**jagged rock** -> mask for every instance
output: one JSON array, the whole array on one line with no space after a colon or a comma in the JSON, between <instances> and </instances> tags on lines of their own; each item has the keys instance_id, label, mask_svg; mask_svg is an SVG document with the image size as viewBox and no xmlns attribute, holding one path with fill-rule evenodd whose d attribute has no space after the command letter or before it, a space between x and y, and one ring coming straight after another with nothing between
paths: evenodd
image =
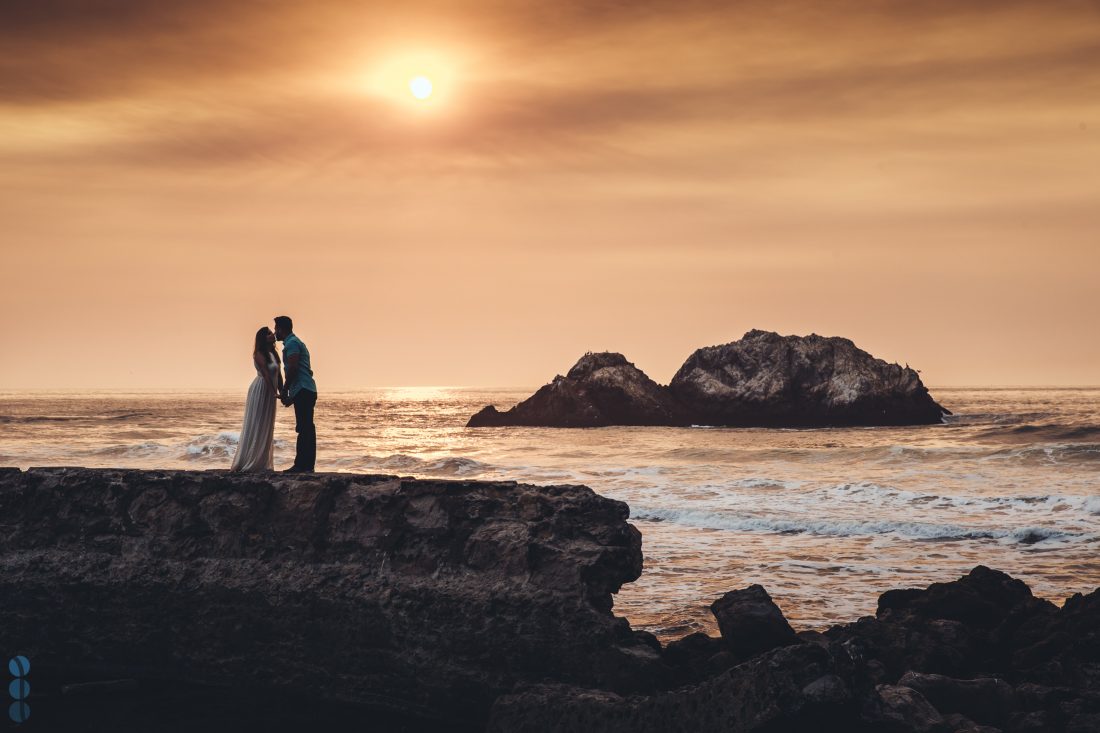
<instances>
[{"instance_id":1,"label":"jagged rock","mask_svg":"<svg viewBox=\"0 0 1100 733\"><path fill-rule=\"evenodd\" d=\"M955 713L943 715L948 730L954 733L1002 733L1002 729L996 727L983 725L969 719L962 715Z\"/></svg>"},{"instance_id":2,"label":"jagged rock","mask_svg":"<svg viewBox=\"0 0 1100 733\"><path fill-rule=\"evenodd\" d=\"M1026 584L1003 573L984 566L977 566L967 576L949 583L936 583L923 590L907 589L886 591L879 599L877 614L880 618L892 613L910 613L928 619L946 619L981 628L992 628L1005 620L1014 608L1035 598Z\"/></svg>"},{"instance_id":3,"label":"jagged rock","mask_svg":"<svg viewBox=\"0 0 1100 733\"><path fill-rule=\"evenodd\" d=\"M890 678L895 680L907 671L929 672L959 678L968 678L996 673L1011 666L1011 657L1019 642L1019 631L1037 623L1040 627L1059 612L1053 604L1033 596L1025 584L1000 572L979 565L958 581L932 584L926 589L907 589L888 591L881 596L877 616L830 629L825 635L831 640L859 645L867 659L876 659L883 664Z\"/></svg>"},{"instance_id":4,"label":"jagged rock","mask_svg":"<svg viewBox=\"0 0 1100 733\"><path fill-rule=\"evenodd\" d=\"M669 678L672 686L679 686L696 683L721 672L736 664L736 659L729 651L721 639L713 637L701 632L696 632L680 639L672 641L663 649L662 659L670 668Z\"/></svg>"},{"instance_id":5,"label":"jagged rock","mask_svg":"<svg viewBox=\"0 0 1100 733\"><path fill-rule=\"evenodd\" d=\"M1051 606L1020 620L1015 626L1009 642L1012 648L1011 666L1028 671L1033 680L1055 685L1069 685L1100 691L1100 588L1086 595L1078 593L1068 598L1060 610Z\"/></svg>"},{"instance_id":6,"label":"jagged rock","mask_svg":"<svg viewBox=\"0 0 1100 733\"><path fill-rule=\"evenodd\" d=\"M898 685L918 690L940 713L960 713L979 723L1004 724L1016 704L1014 689L1004 680L993 678L957 679L941 675L913 672L908 672L898 681Z\"/></svg>"},{"instance_id":7,"label":"jagged rock","mask_svg":"<svg viewBox=\"0 0 1100 733\"><path fill-rule=\"evenodd\" d=\"M46 694L48 680L65 683L126 678L280 691L309 700L354 702L420 719L445 720L450 728L481 727L494 698L518 682L548 678L625 692L648 689L658 679L659 653L611 614L612 594L641 572L640 534L627 521L628 507L579 486L535 487L512 482L426 481L349 474L233 475L223 472L56 469L0 471L0 649L19 649L34 661L36 694Z\"/></svg>"},{"instance_id":8,"label":"jagged rock","mask_svg":"<svg viewBox=\"0 0 1100 733\"><path fill-rule=\"evenodd\" d=\"M850 339L817 336L784 336L771 332L751 330L740 341L696 350L676 373L668 387L695 424L747 426L896 425L939 423L947 411L933 400L914 369L884 362L857 348Z\"/></svg>"},{"instance_id":9,"label":"jagged rock","mask_svg":"<svg viewBox=\"0 0 1100 733\"><path fill-rule=\"evenodd\" d=\"M828 651L816 645L800 644L773 650L696 685L647 696L624 696L560 685L530 687L499 698L493 709L488 730L494 733L574 733L578 731L600 731L604 733L747 733L751 731L849 731L858 729L854 699Z\"/></svg>"},{"instance_id":10,"label":"jagged rock","mask_svg":"<svg viewBox=\"0 0 1100 733\"><path fill-rule=\"evenodd\" d=\"M490 405L469 419L467 427L522 426L573 427L597 427L615 425L664 425L687 424L678 416L678 412L666 389L652 380L619 353L587 353L563 377L559 375L529 398L502 414Z\"/></svg>"},{"instance_id":11,"label":"jagged rock","mask_svg":"<svg viewBox=\"0 0 1100 733\"><path fill-rule=\"evenodd\" d=\"M1072 716L1068 721L1066 727L1066 733L1095 733L1100 730L1100 714L1094 713L1083 713Z\"/></svg>"},{"instance_id":12,"label":"jagged rock","mask_svg":"<svg viewBox=\"0 0 1100 733\"><path fill-rule=\"evenodd\" d=\"M1010 733L1050 733L1063 727L1055 724L1055 716L1046 711L1035 711L1037 712L1020 713L1012 714L1007 728Z\"/></svg>"},{"instance_id":13,"label":"jagged rock","mask_svg":"<svg viewBox=\"0 0 1100 733\"><path fill-rule=\"evenodd\" d=\"M880 685L876 689L876 694L866 705L863 714L863 719L875 726L874 730L902 733L948 733L948 727L943 717L918 691L902 686Z\"/></svg>"},{"instance_id":14,"label":"jagged rock","mask_svg":"<svg viewBox=\"0 0 1100 733\"><path fill-rule=\"evenodd\" d=\"M762 586L755 584L746 588L728 592L712 604L710 608L718 623L723 640L731 652L740 659L745 659L780 646L799 643L799 639L776 604Z\"/></svg>"},{"instance_id":15,"label":"jagged rock","mask_svg":"<svg viewBox=\"0 0 1100 733\"><path fill-rule=\"evenodd\" d=\"M587 354L563 377L559 375L526 400L503 413L490 405L469 419L468 427L518 426L591 427L614 425L681 426L695 424L723 426L820 426L933 424L949 413L932 399L915 370L878 360L843 338L784 336L754 329L737 342L700 349L690 356L666 388L654 382L618 353Z\"/></svg>"},{"instance_id":16,"label":"jagged rock","mask_svg":"<svg viewBox=\"0 0 1100 733\"><path fill-rule=\"evenodd\" d=\"M1061 610L1047 601L1035 598L1023 582L980 565L958 581L933 584L927 588L890 591L881 596L877 617L831 628L825 635L831 642L851 651L867 671L876 663L898 684L921 690L941 712L959 712L980 723L990 723L1006 731L1061 730L1077 718L1086 726L1091 716L1100 714L1100 651L1097 646L1100 629L1100 591L1070 598Z\"/></svg>"},{"instance_id":17,"label":"jagged rock","mask_svg":"<svg viewBox=\"0 0 1100 733\"><path fill-rule=\"evenodd\" d=\"M678 666L682 666L702 662L725 648L720 639L708 635L702 632L697 632L671 642L664 649L666 662Z\"/></svg>"}]
</instances>

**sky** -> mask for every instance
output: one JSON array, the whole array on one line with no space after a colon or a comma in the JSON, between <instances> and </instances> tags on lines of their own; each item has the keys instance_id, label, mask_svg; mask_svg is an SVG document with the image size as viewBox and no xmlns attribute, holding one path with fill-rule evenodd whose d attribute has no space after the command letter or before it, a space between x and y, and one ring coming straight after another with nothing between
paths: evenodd
<instances>
[{"instance_id":1,"label":"sky","mask_svg":"<svg viewBox=\"0 0 1100 733\"><path fill-rule=\"evenodd\" d=\"M437 1L0 0L0 306L4 315L0 389L95 388L245 388L252 377L251 346L256 329L287 313L310 349L320 390L411 385L536 386L565 371L586 351L617 350L663 384L695 348L733 341L752 328L847 337L878 357L914 366L929 385L1100 385L1100 1L665 0ZM433 95L415 100L407 81L420 74L432 80Z\"/></svg>"}]
</instances>

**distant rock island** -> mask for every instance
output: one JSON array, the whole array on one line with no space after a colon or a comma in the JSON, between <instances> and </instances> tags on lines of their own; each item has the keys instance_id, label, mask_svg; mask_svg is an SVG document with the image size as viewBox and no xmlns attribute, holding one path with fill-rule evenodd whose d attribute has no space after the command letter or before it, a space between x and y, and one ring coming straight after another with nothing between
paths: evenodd
<instances>
[{"instance_id":1,"label":"distant rock island","mask_svg":"<svg viewBox=\"0 0 1100 733\"><path fill-rule=\"evenodd\" d=\"M533 395L503 413L490 405L470 418L467 427L530 426L553 427L672 426L803 427L913 425L938 423L950 412L935 401L921 381L916 370L883 361L858 348L851 340L837 337L810 336L782 336L774 332L751 330L739 341L698 349L686 360L667 387L657 384L620 353L586 353L565 376L559 375Z\"/></svg>"}]
</instances>

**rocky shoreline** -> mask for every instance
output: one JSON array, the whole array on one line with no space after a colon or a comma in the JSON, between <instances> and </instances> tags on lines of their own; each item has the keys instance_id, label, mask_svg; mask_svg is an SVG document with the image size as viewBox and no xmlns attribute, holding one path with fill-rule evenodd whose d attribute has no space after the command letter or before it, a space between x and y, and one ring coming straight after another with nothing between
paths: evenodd
<instances>
[{"instance_id":1,"label":"rocky shoreline","mask_svg":"<svg viewBox=\"0 0 1100 733\"><path fill-rule=\"evenodd\" d=\"M876 359L847 339L815 335L800 337L752 329L736 342L698 349L685 362L667 386L659 385L619 353L587 353L563 376L559 375L528 398L503 413L490 404L469 419L467 427L537 426L542 427L667 426L792 427L863 426L936 424L951 412L933 400L914 369Z\"/></svg>"},{"instance_id":2,"label":"rocky shoreline","mask_svg":"<svg viewBox=\"0 0 1100 733\"><path fill-rule=\"evenodd\" d=\"M732 590L712 605L722 636L694 634L666 645L613 614L612 595L642 572L641 538L624 503L601 497L584 486L535 486L508 482L419 480L389 476L334 474L243 476L225 472L55 468L0 471L0 649L32 659L30 707L38 724L66 730L241 730L261 723L268 729L383 730L608 731L1091 731L1100 729L1100 591L1069 598L1062 608L1033 596L1024 583L982 566L957 581L884 593L875 615L818 632L794 632L762 586Z\"/></svg>"}]
</instances>

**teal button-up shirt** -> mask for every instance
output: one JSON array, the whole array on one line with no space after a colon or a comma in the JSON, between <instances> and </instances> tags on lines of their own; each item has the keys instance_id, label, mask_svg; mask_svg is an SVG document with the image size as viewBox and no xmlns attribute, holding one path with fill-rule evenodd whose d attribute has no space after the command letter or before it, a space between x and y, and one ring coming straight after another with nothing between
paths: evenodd
<instances>
[{"instance_id":1,"label":"teal button-up shirt","mask_svg":"<svg viewBox=\"0 0 1100 733\"><path fill-rule=\"evenodd\" d=\"M299 356L297 376L293 383L287 385L288 393L292 399L302 388L317 393L317 387L313 377L313 373L311 368L309 351L306 346L295 334L291 333L284 339L282 352L285 363L291 355L295 354Z\"/></svg>"}]
</instances>

